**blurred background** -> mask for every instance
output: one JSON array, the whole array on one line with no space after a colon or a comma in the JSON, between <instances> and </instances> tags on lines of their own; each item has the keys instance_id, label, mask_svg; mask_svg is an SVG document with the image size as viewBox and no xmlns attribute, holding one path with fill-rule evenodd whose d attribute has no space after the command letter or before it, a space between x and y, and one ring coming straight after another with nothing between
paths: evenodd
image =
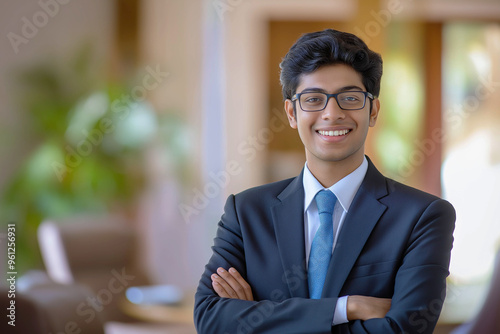
<instances>
[{"instance_id":1,"label":"blurred background","mask_svg":"<svg viewBox=\"0 0 500 334\"><path fill-rule=\"evenodd\" d=\"M303 33L330 28L356 33L385 59L381 93L381 114L367 141L367 153L384 175L450 200L458 212L447 299L440 321L442 331L475 318L484 303L491 283L500 234L500 219L496 212L500 199L500 4L499 0L310 0L124 0L118 1L21 0L0 3L0 114L0 267L5 273L15 271L19 289L27 291L41 281L90 285L95 276L81 270L99 270L104 288L92 288L102 306L113 305L120 299L108 283L121 272L123 285L174 286L185 292L194 290L210 253L210 248L226 197L249 187L297 175L304 165L304 152L297 133L288 126L283 109L278 64L294 41ZM15 229L15 268L9 260L8 238ZM173 326L172 333L191 332L190 315L183 329ZM128 312L128 317L140 319L137 310ZM137 270L128 283L122 276Z\"/></svg>"}]
</instances>

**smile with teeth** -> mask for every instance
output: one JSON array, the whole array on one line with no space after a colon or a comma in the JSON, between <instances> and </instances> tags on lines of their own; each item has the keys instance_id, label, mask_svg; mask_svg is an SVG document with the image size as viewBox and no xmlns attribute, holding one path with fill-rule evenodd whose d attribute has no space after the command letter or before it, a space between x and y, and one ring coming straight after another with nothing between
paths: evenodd
<instances>
[{"instance_id":1,"label":"smile with teeth","mask_svg":"<svg viewBox=\"0 0 500 334\"><path fill-rule=\"evenodd\" d=\"M345 130L341 130L329 131L319 130L318 133L324 136L339 136L346 135L346 134L351 131L348 129L343 129Z\"/></svg>"}]
</instances>

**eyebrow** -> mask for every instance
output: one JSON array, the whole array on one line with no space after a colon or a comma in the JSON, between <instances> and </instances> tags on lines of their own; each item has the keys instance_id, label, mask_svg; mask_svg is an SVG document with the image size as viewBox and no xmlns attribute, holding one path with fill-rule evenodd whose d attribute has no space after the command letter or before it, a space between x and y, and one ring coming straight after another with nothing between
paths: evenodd
<instances>
[{"instance_id":1,"label":"eyebrow","mask_svg":"<svg viewBox=\"0 0 500 334\"><path fill-rule=\"evenodd\" d=\"M351 86L344 86L334 92L337 93L354 90L365 91L364 89L358 86L354 85L349 85ZM310 87L305 89L300 93L311 92L318 92L327 93L327 91L321 88L317 87Z\"/></svg>"}]
</instances>

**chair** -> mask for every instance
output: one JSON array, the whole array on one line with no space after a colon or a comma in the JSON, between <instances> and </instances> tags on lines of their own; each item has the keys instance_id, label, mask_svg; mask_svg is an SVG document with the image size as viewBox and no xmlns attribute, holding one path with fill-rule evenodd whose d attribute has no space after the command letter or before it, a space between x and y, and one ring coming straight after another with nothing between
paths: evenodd
<instances>
[{"instance_id":1,"label":"chair","mask_svg":"<svg viewBox=\"0 0 500 334\"><path fill-rule=\"evenodd\" d=\"M39 245L48 276L57 283L73 285L77 284L89 287L94 294L85 300L85 306L80 306L80 313L84 313L88 320L91 313L95 312L103 321L105 334L188 334L195 333L194 324L184 324L176 322L153 323L139 320L138 316L130 317L125 306L131 303L125 302L125 290L131 286L146 286L152 284L144 269L139 257L137 233L130 223L120 217L112 216L80 216L64 221L59 221L48 219L42 222L38 230L38 237ZM82 331L81 333L101 334L100 332Z\"/></svg>"},{"instance_id":2,"label":"chair","mask_svg":"<svg viewBox=\"0 0 500 334\"><path fill-rule=\"evenodd\" d=\"M8 324L9 318L2 319L0 323L0 333L25 334L70 333L81 333L104 334L104 326L100 315L96 313L90 318L90 312L88 315L84 313L86 310L82 307L87 299L93 296L92 291L83 285L73 284L67 284L49 283L32 287L27 290L21 291L16 291L15 299L8 298L8 289L4 286L0 288L0 304L3 310L10 306L10 300L15 300L15 327Z\"/></svg>"},{"instance_id":3,"label":"chair","mask_svg":"<svg viewBox=\"0 0 500 334\"><path fill-rule=\"evenodd\" d=\"M117 217L95 217L82 216L64 221L56 221L49 219L42 222L38 230L38 240L42 256L48 275L54 282L62 284L72 284L77 283L87 286L93 291L95 296L88 301L89 307L97 312L101 313L105 322L110 321L127 322L136 321L123 313L119 305L123 301L126 287L151 284L149 279L136 257L137 251L137 239L134 229L124 220Z\"/></svg>"}]
</instances>

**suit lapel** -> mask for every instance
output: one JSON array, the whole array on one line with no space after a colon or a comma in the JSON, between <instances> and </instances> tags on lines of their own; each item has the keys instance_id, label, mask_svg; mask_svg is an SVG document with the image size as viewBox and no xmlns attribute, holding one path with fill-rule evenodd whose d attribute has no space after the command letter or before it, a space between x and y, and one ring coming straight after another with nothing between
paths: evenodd
<instances>
[{"instance_id":1,"label":"suit lapel","mask_svg":"<svg viewBox=\"0 0 500 334\"><path fill-rule=\"evenodd\" d=\"M278 195L279 203L272 207L272 213L278 247L284 271L284 279L287 283L291 297L308 297L307 274L305 267L304 210L304 192L302 180L303 172L298 176Z\"/></svg>"},{"instance_id":2,"label":"suit lapel","mask_svg":"<svg viewBox=\"0 0 500 334\"><path fill-rule=\"evenodd\" d=\"M341 228L328 270L327 276L323 290L323 297L337 297L339 294L353 266L360 254L373 229L386 209L385 205L379 202L379 199L387 194L387 188L385 179L368 159L369 165L367 173L350 207L349 211Z\"/></svg>"}]
</instances>

